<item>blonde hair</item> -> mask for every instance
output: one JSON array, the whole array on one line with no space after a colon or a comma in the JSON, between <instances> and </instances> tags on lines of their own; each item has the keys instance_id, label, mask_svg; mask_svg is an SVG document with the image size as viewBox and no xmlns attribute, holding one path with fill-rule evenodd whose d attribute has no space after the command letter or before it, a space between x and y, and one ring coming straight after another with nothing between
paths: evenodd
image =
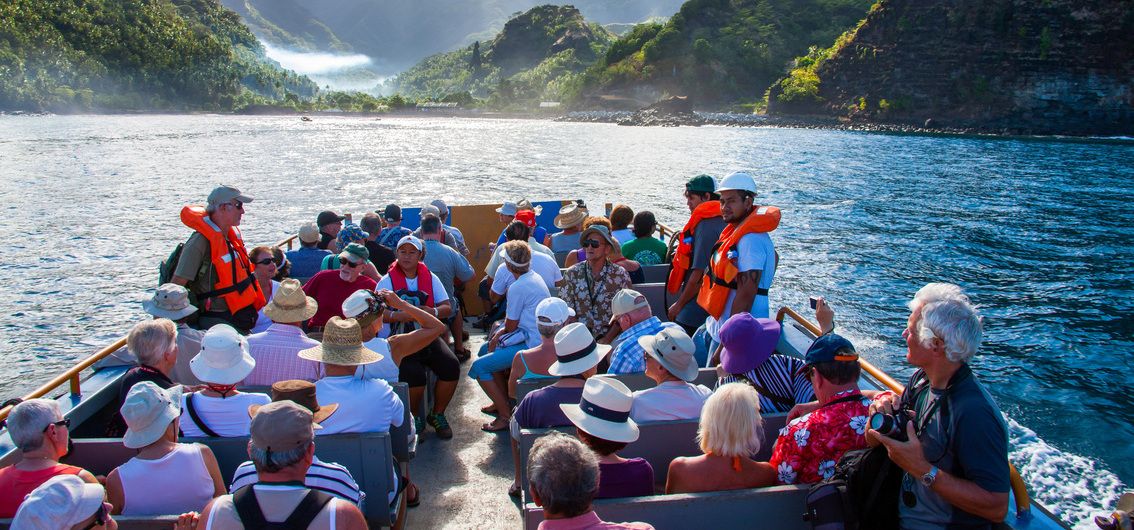
<instances>
[{"instance_id":1,"label":"blonde hair","mask_svg":"<svg viewBox=\"0 0 1134 530\"><path fill-rule=\"evenodd\" d=\"M151 320L139 322L130 331L127 338L128 349L136 356L141 364L153 366L160 362L163 354L172 350L176 344L177 336L176 326L170 319L158 318Z\"/></svg>"},{"instance_id":2,"label":"blonde hair","mask_svg":"<svg viewBox=\"0 0 1134 530\"><path fill-rule=\"evenodd\" d=\"M703 408L699 424L697 439L703 453L727 457L738 456L747 458L759 452L762 445L763 425L757 391L750 386L742 383L729 383L718 388L706 402Z\"/></svg>"},{"instance_id":3,"label":"blonde hair","mask_svg":"<svg viewBox=\"0 0 1134 530\"><path fill-rule=\"evenodd\" d=\"M530 270L531 257L531 252L528 242L516 240L504 243L501 247L507 257L511 262L525 264L524 266L518 266L511 263L506 263L509 270L516 272L515 273L522 274Z\"/></svg>"}]
</instances>

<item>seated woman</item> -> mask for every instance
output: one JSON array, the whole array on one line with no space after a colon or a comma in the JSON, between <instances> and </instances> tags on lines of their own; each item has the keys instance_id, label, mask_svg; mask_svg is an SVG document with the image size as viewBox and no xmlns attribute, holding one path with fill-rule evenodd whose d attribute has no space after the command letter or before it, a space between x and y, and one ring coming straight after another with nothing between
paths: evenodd
<instances>
[{"instance_id":1,"label":"seated woman","mask_svg":"<svg viewBox=\"0 0 1134 530\"><path fill-rule=\"evenodd\" d=\"M249 259L253 268L253 275L265 297L265 302L270 302L279 286L279 281L274 279L278 272L277 262L271 248L266 246L258 246L249 251ZM271 319L266 316L261 308L258 313L257 320L250 333L259 333L266 330L272 323Z\"/></svg>"},{"instance_id":2,"label":"seated woman","mask_svg":"<svg viewBox=\"0 0 1134 530\"><path fill-rule=\"evenodd\" d=\"M128 448L139 450L137 456L111 471L106 478L107 498L113 506L112 514L137 515L166 515L202 510L213 498L226 493L216 458L210 449L202 444L178 444L180 386L165 391L150 381L142 381L131 388L120 411L128 427L122 443Z\"/></svg>"},{"instance_id":3,"label":"seated woman","mask_svg":"<svg viewBox=\"0 0 1134 530\"><path fill-rule=\"evenodd\" d=\"M654 473L650 463L641 458L624 459L616 454L639 437L639 429L629 415L633 402L633 395L625 385L614 379L594 377L586 381L580 403L559 405L569 420L576 426L578 438L598 455L600 471L599 488L595 498L616 498L652 495L654 491Z\"/></svg>"},{"instance_id":4,"label":"seated woman","mask_svg":"<svg viewBox=\"0 0 1134 530\"><path fill-rule=\"evenodd\" d=\"M519 381L539 379L553 379L557 376L550 375L549 367L557 361L554 337L563 328L574 315L574 311L561 299L556 297L549 297L537 304L535 312L539 336L541 341L539 346L518 352L513 360L508 379L508 398L516 399L516 388ZM494 407L481 410L490 414L497 413Z\"/></svg>"},{"instance_id":5,"label":"seated woman","mask_svg":"<svg viewBox=\"0 0 1134 530\"><path fill-rule=\"evenodd\" d=\"M731 383L719 388L706 402L702 411L697 438L704 455L692 457L677 457L670 464L665 490L666 494L732 490L770 486L776 483L777 471L767 463L754 461L749 457L759 452L761 445L763 426L757 392L747 384Z\"/></svg>"},{"instance_id":6,"label":"seated woman","mask_svg":"<svg viewBox=\"0 0 1134 530\"><path fill-rule=\"evenodd\" d=\"M649 211L640 211L634 217L632 230L635 237L632 241L625 242L622 246L622 251L624 256L643 265L655 265L664 263L667 252L667 247L664 241L652 236L657 229L657 224L654 214Z\"/></svg>"},{"instance_id":7,"label":"seated woman","mask_svg":"<svg viewBox=\"0 0 1134 530\"><path fill-rule=\"evenodd\" d=\"M249 435L250 419L247 412L250 406L267 404L271 401L268 395L260 393L240 393L235 387L250 374L256 365L256 361L250 356L246 339L228 325L218 324L209 329L202 339L200 352L190 361L190 368L195 377L204 383L206 388L198 392L182 394L181 399L181 432L186 437L236 437Z\"/></svg>"}]
</instances>

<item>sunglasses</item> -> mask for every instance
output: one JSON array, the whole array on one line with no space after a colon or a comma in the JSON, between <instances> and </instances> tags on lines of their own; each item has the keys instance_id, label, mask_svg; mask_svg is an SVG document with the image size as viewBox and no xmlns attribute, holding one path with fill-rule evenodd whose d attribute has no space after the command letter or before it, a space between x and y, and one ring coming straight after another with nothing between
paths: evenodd
<instances>
[{"instance_id":1,"label":"sunglasses","mask_svg":"<svg viewBox=\"0 0 1134 530\"><path fill-rule=\"evenodd\" d=\"M71 424L71 420L67 418L54 422L50 424L43 429L43 432L45 432L53 425L57 427L65 427L69 428Z\"/></svg>"},{"instance_id":2,"label":"sunglasses","mask_svg":"<svg viewBox=\"0 0 1134 530\"><path fill-rule=\"evenodd\" d=\"M582 246L585 248L588 247L597 249L601 246L602 242L599 240L589 239L584 241Z\"/></svg>"},{"instance_id":3,"label":"sunglasses","mask_svg":"<svg viewBox=\"0 0 1134 530\"><path fill-rule=\"evenodd\" d=\"M231 203L225 203L228 205L240 210L243 210L243 203L239 201L235 201Z\"/></svg>"},{"instance_id":4,"label":"sunglasses","mask_svg":"<svg viewBox=\"0 0 1134 530\"><path fill-rule=\"evenodd\" d=\"M106 509L106 503L102 503L94 516L94 520L82 530L90 530L94 528L104 526L107 521L107 517L108 513Z\"/></svg>"},{"instance_id":5,"label":"sunglasses","mask_svg":"<svg viewBox=\"0 0 1134 530\"><path fill-rule=\"evenodd\" d=\"M349 268L353 268L361 266L361 263L354 263L347 259L340 258L340 264L348 267Z\"/></svg>"},{"instance_id":6,"label":"sunglasses","mask_svg":"<svg viewBox=\"0 0 1134 530\"><path fill-rule=\"evenodd\" d=\"M255 265L267 265L271 263L275 263L278 265L274 259L270 257L255 261L251 261Z\"/></svg>"}]
</instances>

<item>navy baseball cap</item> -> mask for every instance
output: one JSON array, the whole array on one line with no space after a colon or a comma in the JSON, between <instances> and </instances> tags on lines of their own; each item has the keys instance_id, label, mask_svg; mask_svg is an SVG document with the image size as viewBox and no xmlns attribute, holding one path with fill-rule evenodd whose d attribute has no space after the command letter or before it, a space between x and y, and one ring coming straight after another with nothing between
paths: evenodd
<instances>
[{"instance_id":1,"label":"navy baseball cap","mask_svg":"<svg viewBox=\"0 0 1134 530\"><path fill-rule=\"evenodd\" d=\"M833 361L848 362L857 362L859 357L852 343L847 339L838 334L828 333L817 338L808 349L805 355L805 365L795 375L803 373L806 369L814 364Z\"/></svg>"}]
</instances>

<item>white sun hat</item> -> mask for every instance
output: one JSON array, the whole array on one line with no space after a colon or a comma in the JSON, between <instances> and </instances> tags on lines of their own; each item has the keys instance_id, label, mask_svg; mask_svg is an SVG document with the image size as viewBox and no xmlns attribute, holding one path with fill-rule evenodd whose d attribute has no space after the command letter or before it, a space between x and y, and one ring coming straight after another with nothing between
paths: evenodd
<instances>
[{"instance_id":1,"label":"white sun hat","mask_svg":"<svg viewBox=\"0 0 1134 530\"><path fill-rule=\"evenodd\" d=\"M249 375L256 365L256 361L250 355L247 340L234 329L226 324L218 324L209 329L202 338L200 351L190 362L190 370L200 381L222 385L230 385L237 384Z\"/></svg>"},{"instance_id":2,"label":"white sun hat","mask_svg":"<svg viewBox=\"0 0 1134 530\"><path fill-rule=\"evenodd\" d=\"M122 416L127 426L127 431L123 439L123 445L128 448L135 449L147 446L159 440L171 423L180 416L181 385L177 385L169 389L163 389L150 381L142 381L135 384L130 390L120 410Z\"/></svg>"},{"instance_id":3,"label":"white sun hat","mask_svg":"<svg viewBox=\"0 0 1134 530\"><path fill-rule=\"evenodd\" d=\"M498 208L494 211L499 214L511 216L515 216L518 211L518 208L515 202L506 201Z\"/></svg>"},{"instance_id":4,"label":"white sun hat","mask_svg":"<svg viewBox=\"0 0 1134 530\"><path fill-rule=\"evenodd\" d=\"M687 382L692 382L697 378L699 370L698 364L694 358L695 345L692 339L680 328L667 327L655 335L647 335L639 337L637 341L647 354L660 364L673 375Z\"/></svg>"},{"instance_id":5,"label":"white sun hat","mask_svg":"<svg viewBox=\"0 0 1134 530\"><path fill-rule=\"evenodd\" d=\"M75 475L58 475L52 477L36 488L24 498L11 524L11 528L33 530L57 530L61 528L70 528L95 514L103 504L105 490L101 485L87 483Z\"/></svg>"},{"instance_id":6,"label":"white sun hat","mask_svg":"<svg viewBox=\"0 0 1134 530\"><path fill-rule=\"evenodd\" d=\"M602 358L611 351L611 346L598 344L584 324L576 322L564 327L557 332L554 341L557 360L548 369L549 375L562 376L567 376L580 374L598 365Z\"/></svg>"},{"instance_id":7,"label":"white sun hat","mask_svg":"<svg viewBox=\"0 0 1134 530\"><path fill-rule=\"evenodd\" d=\"M578 428L595 437L614 442L627 443L636 441L639 437L639 427L629 417L633 402L633 396L630 390L621 382L613 378L599 376L590 378L586 381L579 404L559 404L561 409L569 420Z\"/></svg>"}]
</instances>

